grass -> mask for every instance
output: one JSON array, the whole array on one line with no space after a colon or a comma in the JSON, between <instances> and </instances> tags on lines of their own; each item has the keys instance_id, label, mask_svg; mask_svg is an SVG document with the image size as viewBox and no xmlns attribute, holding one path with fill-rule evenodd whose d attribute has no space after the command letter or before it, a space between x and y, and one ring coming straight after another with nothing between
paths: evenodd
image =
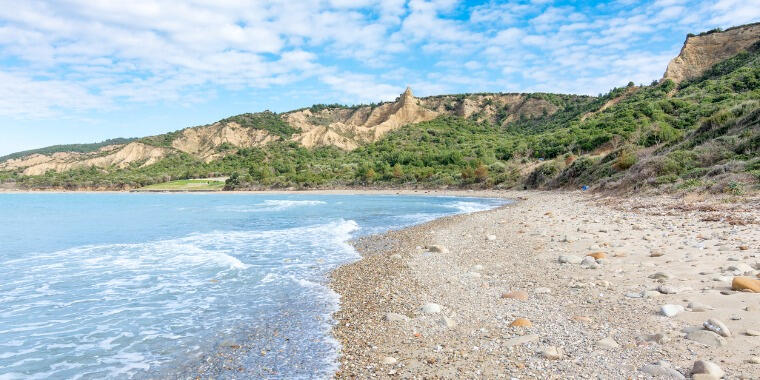
<instances>
[{"instance_id":1,"label":"grass","mask_svg":"<svg viewBox=\"0 0 760 380\"><path fill-rule=\"evenodd\" d=\"M137 190L139 191L221 191L224 187L225 183L223 179L191 179L187 180L179 180L167 182L146 186Z\"/></svg>"}]
</instances>

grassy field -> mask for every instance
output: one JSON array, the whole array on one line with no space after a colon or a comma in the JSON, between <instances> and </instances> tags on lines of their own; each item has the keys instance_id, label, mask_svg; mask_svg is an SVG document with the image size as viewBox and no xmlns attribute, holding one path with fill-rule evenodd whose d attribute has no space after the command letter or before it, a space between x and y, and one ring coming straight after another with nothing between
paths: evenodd
<instances>
[{"instance_id":1,"label":"grassy field","mask_svg":"<svg viewBox=\"0 0 760 380\"><path fill-rule=\"evenodd\" d=\"M226 178L215 178L211 179L201 179L179 180L167 182L146 186L137 190L140 191L221 191L224 187Z\"/></svg>"}]
</instances>

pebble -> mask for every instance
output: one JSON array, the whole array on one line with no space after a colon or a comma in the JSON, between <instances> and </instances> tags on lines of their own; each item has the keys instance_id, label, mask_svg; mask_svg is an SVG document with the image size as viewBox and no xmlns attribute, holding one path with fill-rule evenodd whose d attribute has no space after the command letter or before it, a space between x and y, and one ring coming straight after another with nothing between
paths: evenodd
<instances>
[{"instance_id":1,"label":"pebble","mask_svg":"<svg viewBox=\"0 0 760 380\"><path fill-rule=\"evenodd\" d=\"M698 302L690 302L688 305L688 309L693 312L704 312L710 310L714 310L714 308L708 305L702 304Z\"/></svg>"},{"instance_id":2,"label":"pebble","mask_svg":"<svg viewBox=\"0 0 760 380\"><path fill-rule=\"evenodd\" d=\"M399 260L403 257L399 254L394 254L389 257L392 259Z\"/></svg>"},{"instance_id":3,"label":"pebble","mask_svg":"<svg viewBox=\"0 0 760 380\"><path fill-rule=\"evenodd\" d=\"M513 337L505 340L504 345L507 347L523 344L536 341L539 339L539 336L535 334L528 334L526 335Z\"/></svg>"},{"instance_id":4,"label":"pebble","mask_svg":"<svg viewBox=\"0 0 760 380\"><path fill-rule=\"evenodd\" d=\"M605 252L594 252L586 256L591 257L598 260L601 259L605 259L607 256Z\"/></svg>"},{"instance_id":5,"label":"pebble","mask_svg":"<svg viewBox=\"0 0 760 380\"><path fill-rule=\"evenodd\" d=\"M486 239L489 241L493 241L496 240L496 235L487 235Z\"/></svg>"},{"instance_id":6,"label":"pebble","mask_svg":"<svg viewBox=\"0 0 760 380\"><path fill-rule=\"evenodd\" d=\"M546 294L551 293L551 289L549 288L543 287L539 287L534 289L534 293L539 294Z\"/></svg>"},{"instance_id":7,"label":"pebble","mask_svg":"<svg viewBox=\"0 0 760 380\"><path fill-rule=\"evenodd\" d=\"M667 366L655 364L652 364L644 366L639 370L656 378L673 379L685 379L684 375L674 369Z\"/></svg>"},{"instance_id":8,"label":"pebble","mask_svg":"<svg viewBox=\"0 0 760 380\"><path fill-rule=\"evenodd\" d=\"M657 250L654 250L650 251L650 257L660 257L664 255L665 254L661 251Z\"/></svg>"},{"instance_id":9,"label":"pebble","mask_svg":"<svg viewBox=\"0 0 760 380\"><path fill-rule=\"evenodd\" d=\"M448 317L444 316L445 317L442 317L440 321L439 321L442 326L449 328L453 328L457 326L457 322L452 319Z\"/></svg>"},{"instance_id":10,"label":"pebble","mask_svg":"<svg viewBox=\"0 0 760 380\"><path fill-rule=\"evenodd\" d=\"M505 293L501 295L501 298L508 299L513 299L520 300L524 301L528 299L528 293L524 291L515 291L513 292Z\"/></svg>"},{"instance_id":11,"label":"pebble","mask_svg":"<svg viewBox=\"0 0 760 380\"><path fill-rule=\"evenodd\" d=\"M533 323L529 320L525 318L518 318L511 323L510 322L510 327L531 327Z\"/></svg>"},{"instance_id":12,"label":"pebble","mask_svg":"<svg viewBox=\"0 0 760 380\"><path fill-rule=\"evenodd\" d=\"M752 356L748 361L749 363L756 364L760 364L760 356Z\"/></svg>"},{"instance_id":13,"label":"pebble","mask_svg":"<svg viewBox=\"0 0 760 380\"><path fill-rule=\"evenodd\" d=\"M730 337L731 333L727 326L721 321L714 318L712 318L707 320L707 321L703 323L703 327L708 330L712 331L724 337Z\"/></svg>"},{"instance_id":14,"label":"pebble","mask_svg":"<svg viewBox=\"0 0 760 380\"><path fill-rule=\"evenodd\" d=\"M714 332L706 330L695 330L687 333L686 338L693 341L701 343L708 346L716 347L720 347L727 344L727 340Z\"/></svg>"},{"instance_id":15,"label":"pebble","mask_svg":"<svg viewBox=\"0 0 760 380\"><path fill-rule=\"evenodd\" d=\"M723 370L716 364L710 361L699 360L694 363L692 370L692 374L706 374L714 376L718 379L722 378L725 374Z\"/></svg>"},{"instance_id":16,"label":"pebble","mask_svg":"<svg viewBox=\"0 0 760 380\"><path fill-rule=\"evenodd\" d=\"M672 286L668 285L662 285L657 288L657 289L660 293L665 294L676 294L680 291L678 289Z\"/></svg>"},{"instance_id":17,"label":"pebble","mask_svg":"<svg viewBox=\"0 0 760 380\"><path fill-rule=\"evenodd\" d=\"M732 283L732 289L739 291L746 290L751 292L760 293L760 280L756 280L749 277L734 277Z\"/></svg>"},{"instance_id":18,"label":"pebble","mask_svg":"<svg viewBox=\"0 0 760 380\"><path fill-rule=\"evenodd\" d=\"M482 271L484 269L483 265L477 264L472 267L472 271Z\"/></svg>"},{"instance_id":19,"label":"pebble","mask_svg":"<svg viewBox=\"0 0 760 380\"><path fill-rule=\"evenodd\" d=\"M393 322L408 321L409 319L410 318L406 316L401 314L390 312L386 313L383 318L386 321Z\"/></svg>"},{"instance_id":20,"label":"pebble","mask_svg":"<svg viewBox=\"0 0 760 380\"><path fill-rule=\"evenodd\" d=\"M667 305L662 305L660 309L661 314L667 317L672 317L684 311L684 307L680 305L666 304Z\"/></svg>"},{"instance_id":21,"label":"pebble","mask_svg":"<svg viewBox=\"0 0 760 380\"><path fill-rule=\"evenodd\" d=\"M585 256L582 260L581 265L588 266L592 266L597 264L595 259L593 257L589 256Z\"/></svg>"},{"instance_id":22,"label":"pebble","mask_svg":"<svg viewBox=\"0 0 760 380\"><path fill-rule=\"evenodd\" d=\"M751 336L760 336L760 331L751 329L747 329L745 332L746 335Z\"/></svg>"},{"instance_id":23,"label":"pebble","mask_svg":"<svg viewBox=\"0 0 760 380\"><path fill-rule=\"evenodd\" d=\"M735 275L750 275L754 274L755 270L750 266L747 264L743 263L739 263L729 266L727 269Z\"/></svg>"},{"instance_id":24,"label":"pebble","mask_svg":"<svg viewBox=\"0 0 760 380\"><path fill-rule=\"evenodd\" d=\"M558 259L559 263L576 264L580 264L583 260L584 259L579 256L573 255L560 255Z\"/></svg>"},{"instance_id":25,"label":"pebble","mask_svg":"<svg viewBox=\"0 0 760 380\"><path fill-rule=\"evenodd\" d=\"M382 364L389 365L393 365L397 363L397 359L389 356L382 359Z\"/></svg>"},{"instance_id":26,"label":"pebble","mask_svg":"<svg viewBox=\"0 0 760 380\"><path fill-rule=\"evenodd\" d=\"M434 253L447 253L449 252L448 248L445 247L441 245L429 245L431 246L427 246L427 250Z\"/></svg>"},{"instance_id":27,"label":"pebble","mask_svg":"<svg viewBox=\"0 0 760 380\"><path fill-rule=\"evenodd\" d=\"M543 357L550 360L557 360L561 359L564 355L564 353L562 349L555 346L547 346L541 352Z\"/></svg>"},{"instance_id":28,"label":"pebble","mask_svg":"<svg viewBox=\"0 0 760 380\"><path fill-rule=\"evenodd\" d=\"M651 279L661 280L665 279L669 279L673 277L671 274L664 272L657 272L653 274L647 277Z\"/></svg>"},{"instance_id":29,"label":"pebble","mask_svg":"<svg viewBox=\"0 0 760 380\"><path fill-rule=\"evenodd\" d=\"M433 303L428 303L424 305L423 305L421 309L423 313L431 314L433 313L437 313L441 312L441 306L437 304Z\"/></svg>"},{"instance_id":30,"label":"pebble","mask_svg":"<svg viewBox=\"0 0 760 380\"><path fill-rule=\"evenodd\" d=\"M603 348L612 349L617 348L621 347L620 346L613 338L609 337L602 339L597 342L597 345Z\"/></svg>"}]
</instances>

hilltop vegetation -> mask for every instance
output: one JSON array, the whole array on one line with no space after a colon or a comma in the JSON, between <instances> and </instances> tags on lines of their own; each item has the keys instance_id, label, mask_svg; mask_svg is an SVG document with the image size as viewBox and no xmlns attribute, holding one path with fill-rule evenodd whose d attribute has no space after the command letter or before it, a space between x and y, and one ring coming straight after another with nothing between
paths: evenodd
<instances>
[{"instance_id":1,"label":"hilltop vegetation","mask_svg":"<svg viewBox=\"0 0 760 380\"><path fill-rule=\"evenodd\" d=\"M18 152L3 156L0 156L0 162L35 154L39 154L48 155L61 152L68 152L85 153L94 152L103 147L111 145L125 144L138 139L135 138L116 138L112 139L108 139L98 143L80 144L75 144L55 145L42 148L23 151Z\"/></svg>"},{"instance_id":2,"label":"hilltop vegetation","mask_svg":"<svg viewBox=\"0 0 760 380\"><path fill-rule=\"evenodd\" d=\"M226 189L306 188L353 186L396 187L488 187L551 188L590 185L598 188L627 190L647 188L738 193L758 188L760 170L760 44L714 66L699 77L679 83L667 80L646 85L617 88L598 98L555 94L527 94L519 105L535 108L518 114L512 105L494 104L495 97L467 94L425 98L424 103L450 111L432 120L409 125L392 131L378 140L348 151L329 146L309 148L284 139L299 131L272 112L245 114L226 119L247 127L264 129L283 139L260 146L245 148L224 146L225 156L208 162L182 152L173 153L152 165L144 166L137 162L123 168L81 168L59 173L50 171L40 176L24 176L17 172L0 172L0 181L12 181L29 188L132 188L181 179L229 176ZM159 146L169 146L175 135L168 134L140 140ZM331 109L356 110L359 106L315 105L313 113ZM456 111L466 106L476 108L465 117Z\"/></svg>"}]
</instances>

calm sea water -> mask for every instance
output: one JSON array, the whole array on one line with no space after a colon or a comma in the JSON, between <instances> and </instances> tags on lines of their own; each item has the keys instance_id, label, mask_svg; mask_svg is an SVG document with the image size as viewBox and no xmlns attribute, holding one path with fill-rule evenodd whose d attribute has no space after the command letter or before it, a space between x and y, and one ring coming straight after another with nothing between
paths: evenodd
<instances>
[{"instance_id":1,"label":"calm sea water","mask_svg":"<svg viewBox=\"0 0 760 380\"><path fill-rule=\"evenodd\" d=\"M0 194L0 379L82 379L163 377L179 367L190 366L219 347L243 343L256 349L240 353L245 376L276 377L328 377L334 372L338 345L331 337L331 315L338 307L338 297L326 287L326 274L338 265L358 259L358 254L345 242L352 238L423 222L445 215L493 208L504 201L491 199L403 196L340 196L217 194L69 194ZM227 371L223 377L236 377L234 371Z\"/></svg>"}]
</instances>

